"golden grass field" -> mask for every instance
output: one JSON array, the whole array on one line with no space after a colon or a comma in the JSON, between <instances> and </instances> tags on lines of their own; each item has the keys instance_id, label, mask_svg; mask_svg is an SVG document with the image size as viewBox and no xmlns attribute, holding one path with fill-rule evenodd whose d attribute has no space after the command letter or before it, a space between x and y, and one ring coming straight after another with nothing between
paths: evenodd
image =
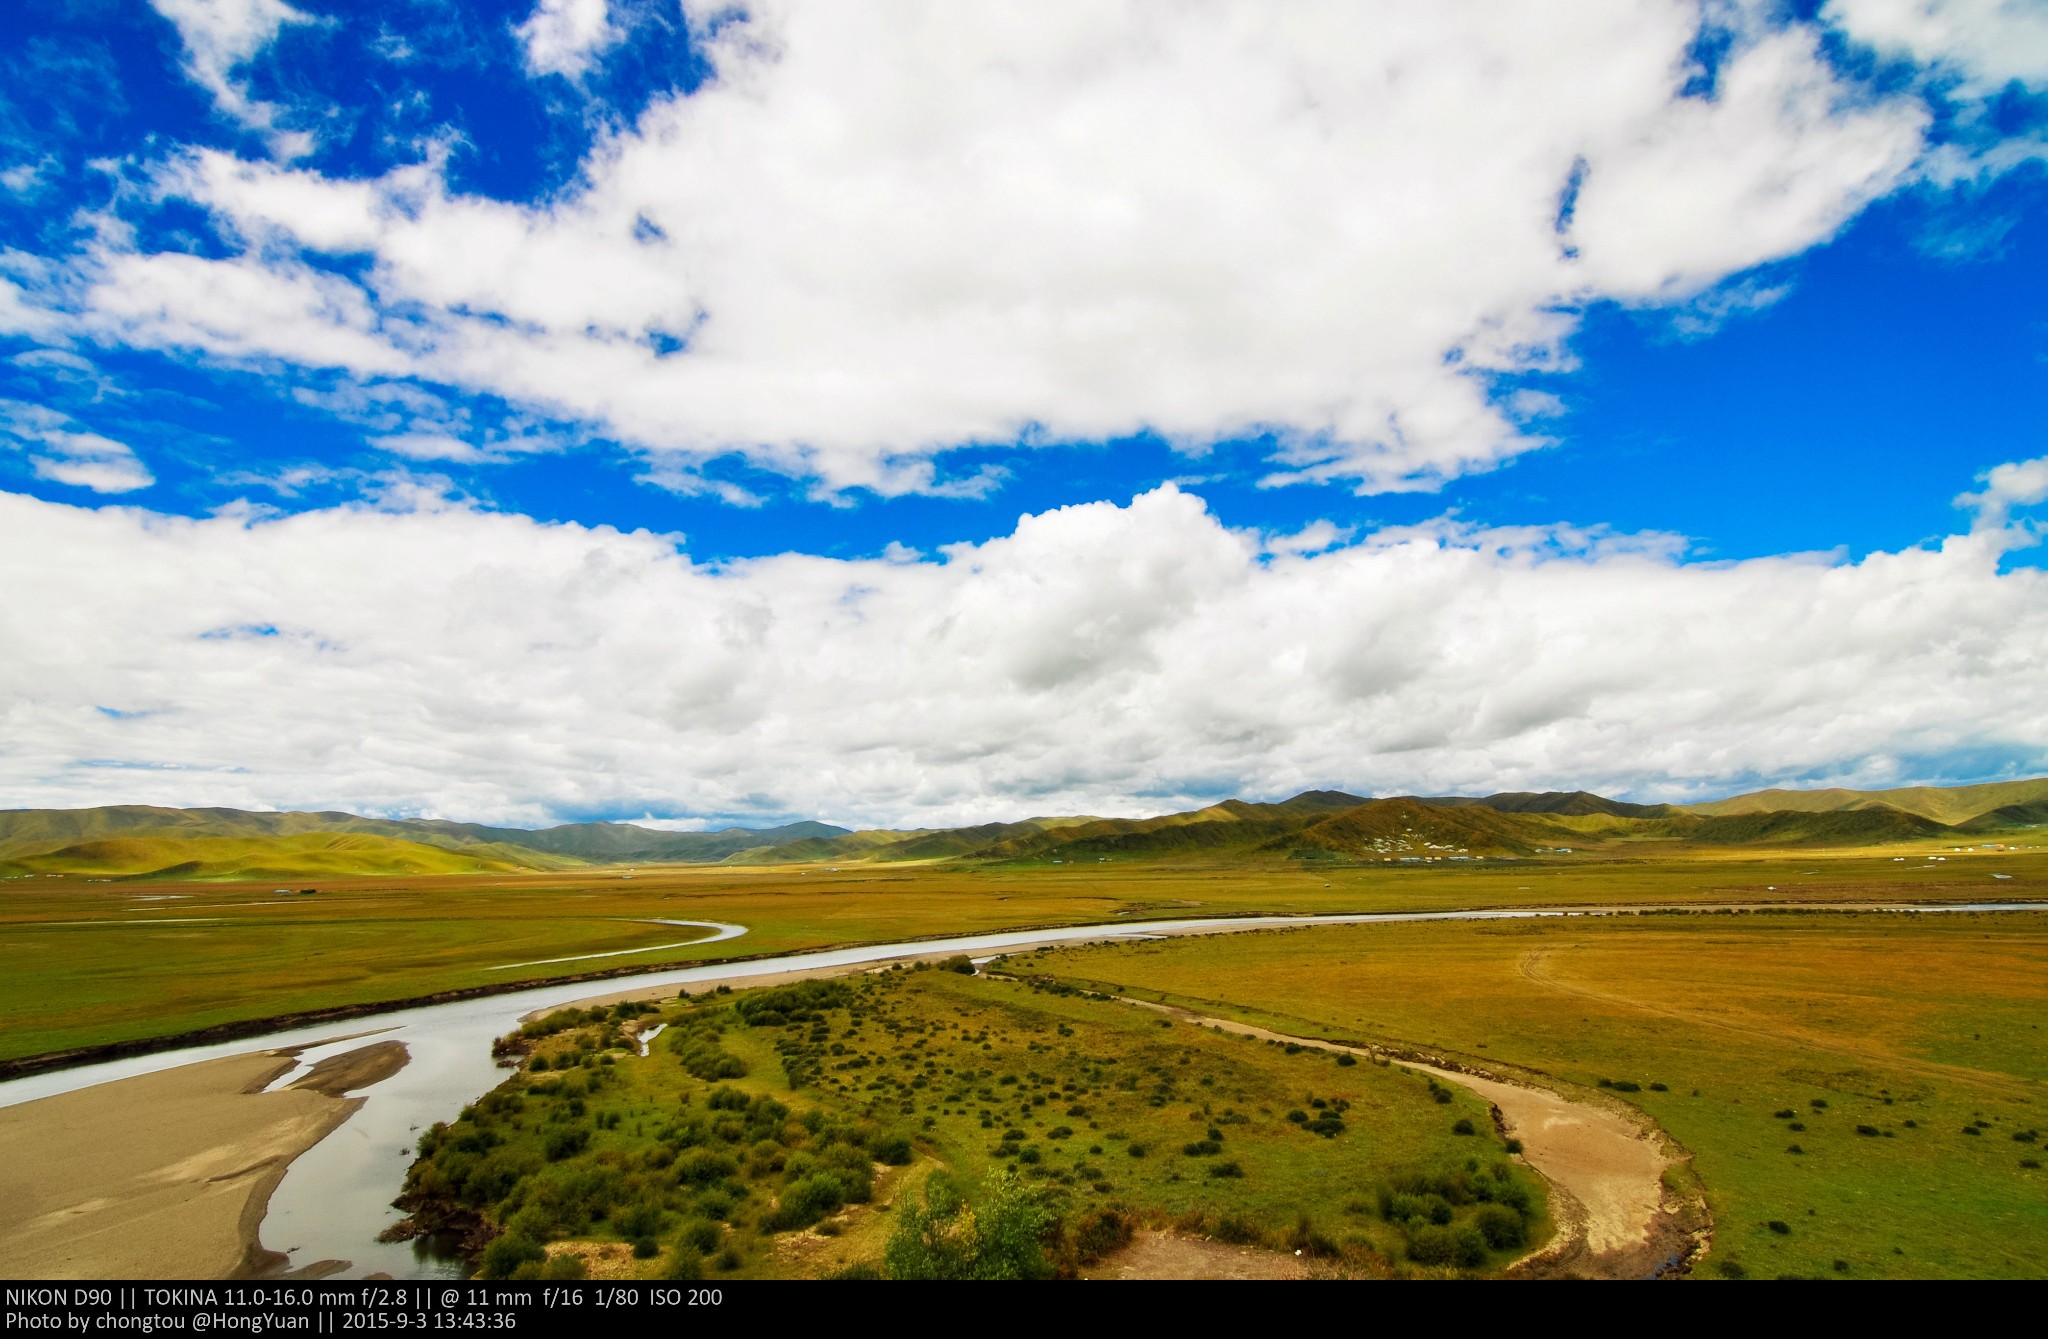
<instances>
[{"instance_id":1,"label":"golden grass field","mask_svg":"<svg viewBox=\"0 0 2048 1339\"><path fill-rule=\"evenodd\" d=\"M1398 868L1123 863L999 869L945 864L745 868L722 866L648 868L626 880L620 870L315 880L312 897L270 883L102 882L76 876L0 880L0 1059L338 1005L357 1005L511 980L1019 927L1214 915L1632 903L1939 901L2048 896L2048 862L2040 855L1953 854L1941 865L1882 851L1775 856L1696 855L1683 860L1526 862ZM676 943L691 933L635 918L702 919L746 924L748 936L719 944L500 971L500 965Z\"/></svg>"},{"instance_id":2,"label":"golden grass field","mask_svg":"<svg viewBox=\"0 0 2048 1339\"><path fill-rule=\"evenodd\" d=\"M1319 928L1045 952L1019 967L1107 991L1178 1002L1290 1032L1417 1049L1604 1099L1602 1079L1639 1085L1623 1094L1688 1149L1717 1224L1706 1276L2048 1277L2048 1176L2038 1165L2048 1128L2048 927L2037 914L1789 914L1623 916L1488 924L1471 922Z\"/></svg>"}]
</instances>

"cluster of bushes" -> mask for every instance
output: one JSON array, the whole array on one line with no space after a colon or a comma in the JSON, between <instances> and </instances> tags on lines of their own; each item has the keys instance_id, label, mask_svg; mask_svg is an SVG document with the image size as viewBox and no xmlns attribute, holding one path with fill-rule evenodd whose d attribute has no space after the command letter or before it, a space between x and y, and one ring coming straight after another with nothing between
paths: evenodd
<instances>
[{"instance_id":1,"label":"cluster of bushes","mask_svg":"<svg viewBox=\"0 0 2048 1339\"><path fill-rule=\"evenodd\" d=\"M709 1019L698 1018L684 1021L672 1027L664 1034L663 1043L681 1062L685 1070L694 1077L707 1081L716 1081L747 1076L748 1068L744 1060L721 1047L719 1027Z\"/></svg>"},{"instance_id":2,"label":"cluster of bushes","mask_svg":"<svg viewBox=\"0 0 2048 1339\"><path fill-rule=\"evenodd\" d=\"M1482 1169L1474 1158L1463 1170L1399 1173L1380 1191L1378 1207L1381 1218L1404 1229L1408 1258L1418 1263L1472 1268L1485 1264L1491 1251L1511 1251L1527 1244L1534 1201L1527 1186L1517 1178L1508 1162L1496 1162Z\"/></svg>"},{"instance_id":3,"label":"cluster of bushes","mask_svg":"<svg viewBox=\"0 0 2048 1339\"><path fill-rule=\"evenodd\" d=\"M872 1197L875 1162L901 1164L912 1158L909 1140L867 1121L836 1120L816 1110L797 1115L783 1102L724 1084L668 1107L637 1106L616 1094L622 1069L568 1067L538 1078L521 1075L424 1135L401 1202L424 1228L464 1224L474 1240L489 1238L477 1262L483 1278L573 1277L581 1266L571 1257L545 1258L548 1241L598 1236L628 1240L639 1259L667 1255L662 1269L671 1278L695 1278L708 1269L737 1269L757 1235L811 1226L845 1206ZM691 1070L718 1070L717 1030L703 1022L674 1031L676 1050ZM583 1026L613 1025L608 1011Z\"/></svg>"},{"instance_id":4,"label":"cluster of bushes","mask_svg":"<svg viewBox=\"0 0 2048 1339\"><path fill-rule=\"evenodd\" d=\"M1310 1098L1310 1107L1315 1114L1299 1109L1287 1111L1287 1119L1308 1131L1329 1138L1343 1133L1347 1129L1341 1115L1351 1107L1349 1101L1340 1097L1335 1099ZM1449 1100L1447 1094L1440 1100Z\"/></svg>"},{"instance_id":5,"label":"cluster of bushes","mask_svg":"<svg viewBox=\"0 0 2048 1339\"><path fill-rule=\"evenodd\" d=\"M769 989L749 992L740 996L732 1007L743 1020L753 1026L774 1027L796 1022L813 1024L823 1022L822 1011L850 1006L854 991L839 979L802 981Z\"/></svg>"},{"instance_id":6,"label":"cluster of bushes","mask_svg":"<svg viewBox=\"0 0 2048 1339\"><path fill-rule=\"evenodd\" d=\"M1056 1271L1045 1245L1048 1237L1059 1240L1059 1220L1039 1190L1024 1183L1014 1172L1004 1169L991 1174L977 1202L970 1205L965 1186L945 1172L935 1172L926 1181L922 1206L904 1206L884 1252L883 1274L892 1279L947 1280L1011 1280L1052 1278ZM1114 1236L1117 1228L1097 1226L1097 1236Z\"/></svg>"}]
</instances>

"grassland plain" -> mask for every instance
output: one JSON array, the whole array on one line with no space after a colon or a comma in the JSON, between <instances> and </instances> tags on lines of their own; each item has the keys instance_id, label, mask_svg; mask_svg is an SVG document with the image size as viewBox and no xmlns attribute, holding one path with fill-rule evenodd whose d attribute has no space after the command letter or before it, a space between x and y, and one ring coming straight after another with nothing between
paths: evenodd
<instances>
[{"instance_id":1,"label":"grassland plain","mask_svg":"<svg viewBox=\"0 0 2048 1339\"><path fill-rule=\"evenodd\" d=\"M1036 953L1012 961L1012 969L1107 993L1170 1001L1288 1032L1438 1053L1458 1062L1638 1106L1687 1148L1716 1220L1714 1244L1703 1276L2042 1277L2048 1274L2048 1186L2039 1144L2048 1127L2048 930L2034 914L1810 914L1788 911L1304 929Z\"/></svg>"},{"instance_id":2,"label":"grassland plain","mask_svg":"<svg viewBox=\"0 0 2048 1339\"><path fill-rule=\"evenodd\" d=\"M1054 924L1130 922L1172 916L1313 912L1423 911L1512 906L1592 906L1634 903L1953 901L1995 897L2048 898L2048 858L2040 853L1961 853L1934 845L1773 855L1706 853L1664 860L1550 860L1414 866L1106 863L997 867L952 864L821 867L650 867L627 879L620 870L319 880L317 895L279 894L275 883L110 883L74 876L0 880L0 1059L170 1034L250 1019L576 974L593 968L648 967L831 946ZM749 936L710 947L663 948L687 936L650 919L718 920L748 925Z\"/></svg>"},{"instance_id":3,"label":"grassland plain","mask_svg":"<svg viewBox=\"0 0 2048 1339\"><path fill-rule=\"evenodd\" d=\"M810 1276L857 1267L916 1277L976 1233L1020 1199L1047 1216L1026 1238L1050 1243L1046 1258L940 1260L937 1271L1072 1273L1123 1243L1144 1222L1305 1253L1335 1272L1446 1274L1500 1269L1549 1234L1541 1184L1507 1154L1478 1098L1403 1070L1191 1028L1130 1005L945 970L897 970L664 1005L562 1012L529 1024L512 1045L523 1071L422 1142L405 1197L419 1228L465 1228L488 1277L575 1269L667 1275ZM965 1190L980 1220L945 1216L942 1183ZM643 1058L630 1037L659 1021L666 1030Z\"/></svg>"}]
</instances>

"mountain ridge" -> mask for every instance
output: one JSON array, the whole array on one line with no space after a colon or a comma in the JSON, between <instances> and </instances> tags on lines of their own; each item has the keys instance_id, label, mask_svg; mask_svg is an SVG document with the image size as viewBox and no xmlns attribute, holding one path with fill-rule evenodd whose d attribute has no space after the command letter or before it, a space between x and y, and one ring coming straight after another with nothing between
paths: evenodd
<instances>
[{"instance_id":1,"label":"mountain ridge","mask_svg":"<svg viewBox=\"0 0 2048 1339\"><path fill-rule=\"evenodd\" d=\"M0 870L27 873L66 871L112 877L227 877L231 868L255 877L347 872L352 858L364 872L463 872L473 870L561 870L593 864L774 864L958 860L990 863L1200 859L1407 860L1515 858L1673 842L1716 847L1864 845L2021 831L2048 823L2048 778L1945 788L1765 790L1692 805L1636 804L1582 790L1372 798L1324 788L1268 802L1228 799L1194 809L1134 819L1071 815L933 829L850 829L815 821L704 832L672 832L624 822L586 822L525 829L433 819L375 819L338 811L259 811L131 805L0 811Z\"/></svg>"}]
</instances>

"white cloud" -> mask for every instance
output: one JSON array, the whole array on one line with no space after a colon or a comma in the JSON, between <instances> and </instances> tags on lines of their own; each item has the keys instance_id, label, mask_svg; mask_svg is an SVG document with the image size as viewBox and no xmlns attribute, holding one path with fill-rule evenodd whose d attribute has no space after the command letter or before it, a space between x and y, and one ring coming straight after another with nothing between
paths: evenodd
<instances>
[{"instance_id":1,"label":"white cloud","mask_svg":"<svg viewBox=\"0 0 2048 1339\"><path fill-rule=\"evenodd\" d=\"M540 0L530 17L514 29L526 48L528 68L536 74L555 74L575 78L587 71L599 53L617 43L625 34L609 20L607 0Z\"/></svg>"},{"instance_id":2,"label":"white cloud","mask_svg":"<svg viewBox=\"0 0 2048 1339\"><path fill-rule=\"evenodd\" d=\"M1726 277L1813 246L1903 176L1920 152L1925 114L1917 99L1876 100L1832 74L1809 26L1744 31L1711 98L1682 96L1700 11L1689 0L1157 6L1107 3L865 6L767 1L705 36L718 75L692 96L660 101L591 154L578 189L530 207L451 193L433 162L363 183L198 152L159 186L207 205L248 244L227 259L135 254L109 241L90 259L86 326L99 337L266 366L273 360L493 393L669 459L662 476L689 479L724 452L837 489L931 492L985 486L932 463L960 443L1105 439L1148 429L1193 448L1242 432L1273 431L1281 442L1274 482L1333 478L1367 489L1422 489L1541 444L1489 397L1498 372L1566 364L1577 307L1592 300L1684 304ZM362 284L309 261L305 251L370 258ZM1558 222L1568 182L1579 183L1568 228Z\"/></svg>"},{"instance_id":3,"label":"white cloud","mask_svg":"<svg viewBox=\"0 0 2048 1339\"><path fill-rule=\"evenodd\" d=\"M235 72L267 48L286 23L310 21L308 17L279 0L150 0L155 9L176 27L185 50L185 71L192 80L209 91L221 111L255 130L271 131L276 110L274 105L250 98ZM303 148L302 137L274 136L274 141L289 148Z\"/></svg>"},{"instance_id":4,"label":"white cloud","mask_svg":"<svg viewBox=\"0 0 2048 1339\"><path fill-rule=\"evenodd\" d=\"M128 445L82 429L67 417L45 407L12 400L0 400L0 444L27 455L31 470L38 477L104 494L128 493L153 485L156 479Z\"/></svg>"},{"instance_id":5,"label":"white cloud","mask_svg":"<svg viewBox=\"0 0 2048 1339\"><path fill-rule=\"evenodd\" d=\"M855 823L943 823L1051 812L1128 812L1320 785L1422 793L1577 785L1644 796L1683 796L1792 776L1875 784L1939 778L1952 759L1993 754L2031 772L2048 768L2048 573L1998 568L2008 540L1985 531L1852 563L1797 557L1687 565L1667 538L1429 526L1372 535L1313 555L1269 555L1176 489L1023 517L1012 534L921 560L903 550L862 562L792 555L714 566L692 564L669 538L477 511L418 481L410 498L276 517L250 511L193 521L124 508L78 509L0 493L0 702L7 703L0 804L164 803L350 807L528 821L556 813L799 814ZM2018 475L1993 475L2017 499L2040 491Z\"/></svg>"},{"instance_id":6,"label":"white cloud","mask_svg":"<svg viewBox=\"0 0 2048 1339\"><path fill-rule=\"evenodd\" d=\"M2036 0L1830 0L1822 15L1853 40L1889 59L1908 61L1919 67L1922 80L1952 107L1951 140L1931 147L1919 168L1920 177L1939 188L1986 181L2025 164L2048 159L2048 137L2009 133L1996 123L1995 102L2004 91L2015 84L2037 94L2048 89L2048 7Z\"/></svg>"},{"instance_id":7,"label":"white cloud","mask_svg":"<svg viewBox=\"0 0 2048 1339\"><path fill-rule=\"evenodd\" d=\"M2012 511L2017 507L2030 506L2048 500L2048 456L2026 461L2001 464L1979 476L1978 481L1986 486L1981 493L1964 493L1955 499L1957 505L1976 512L1978 530L1996 532L2008 526ZM2031 530L2013 538L2025 541Z\"/></svg>"},{"instance_id":8,"label":"white cloud","mask_svg":"<svg viewBox=\"0 0 2048 1339\"><path fill-rule=\"evenodd\" d=\"M1964 91L1977 97L1995 93L2014 81L2035 89L2048 88L2048 9L2036 0L1830 0L1824 15L1852 37L1892 58L1906 58L1918 65L1940 67L1949 77L1960 80Z\"/></svg>"}]
</instances>

